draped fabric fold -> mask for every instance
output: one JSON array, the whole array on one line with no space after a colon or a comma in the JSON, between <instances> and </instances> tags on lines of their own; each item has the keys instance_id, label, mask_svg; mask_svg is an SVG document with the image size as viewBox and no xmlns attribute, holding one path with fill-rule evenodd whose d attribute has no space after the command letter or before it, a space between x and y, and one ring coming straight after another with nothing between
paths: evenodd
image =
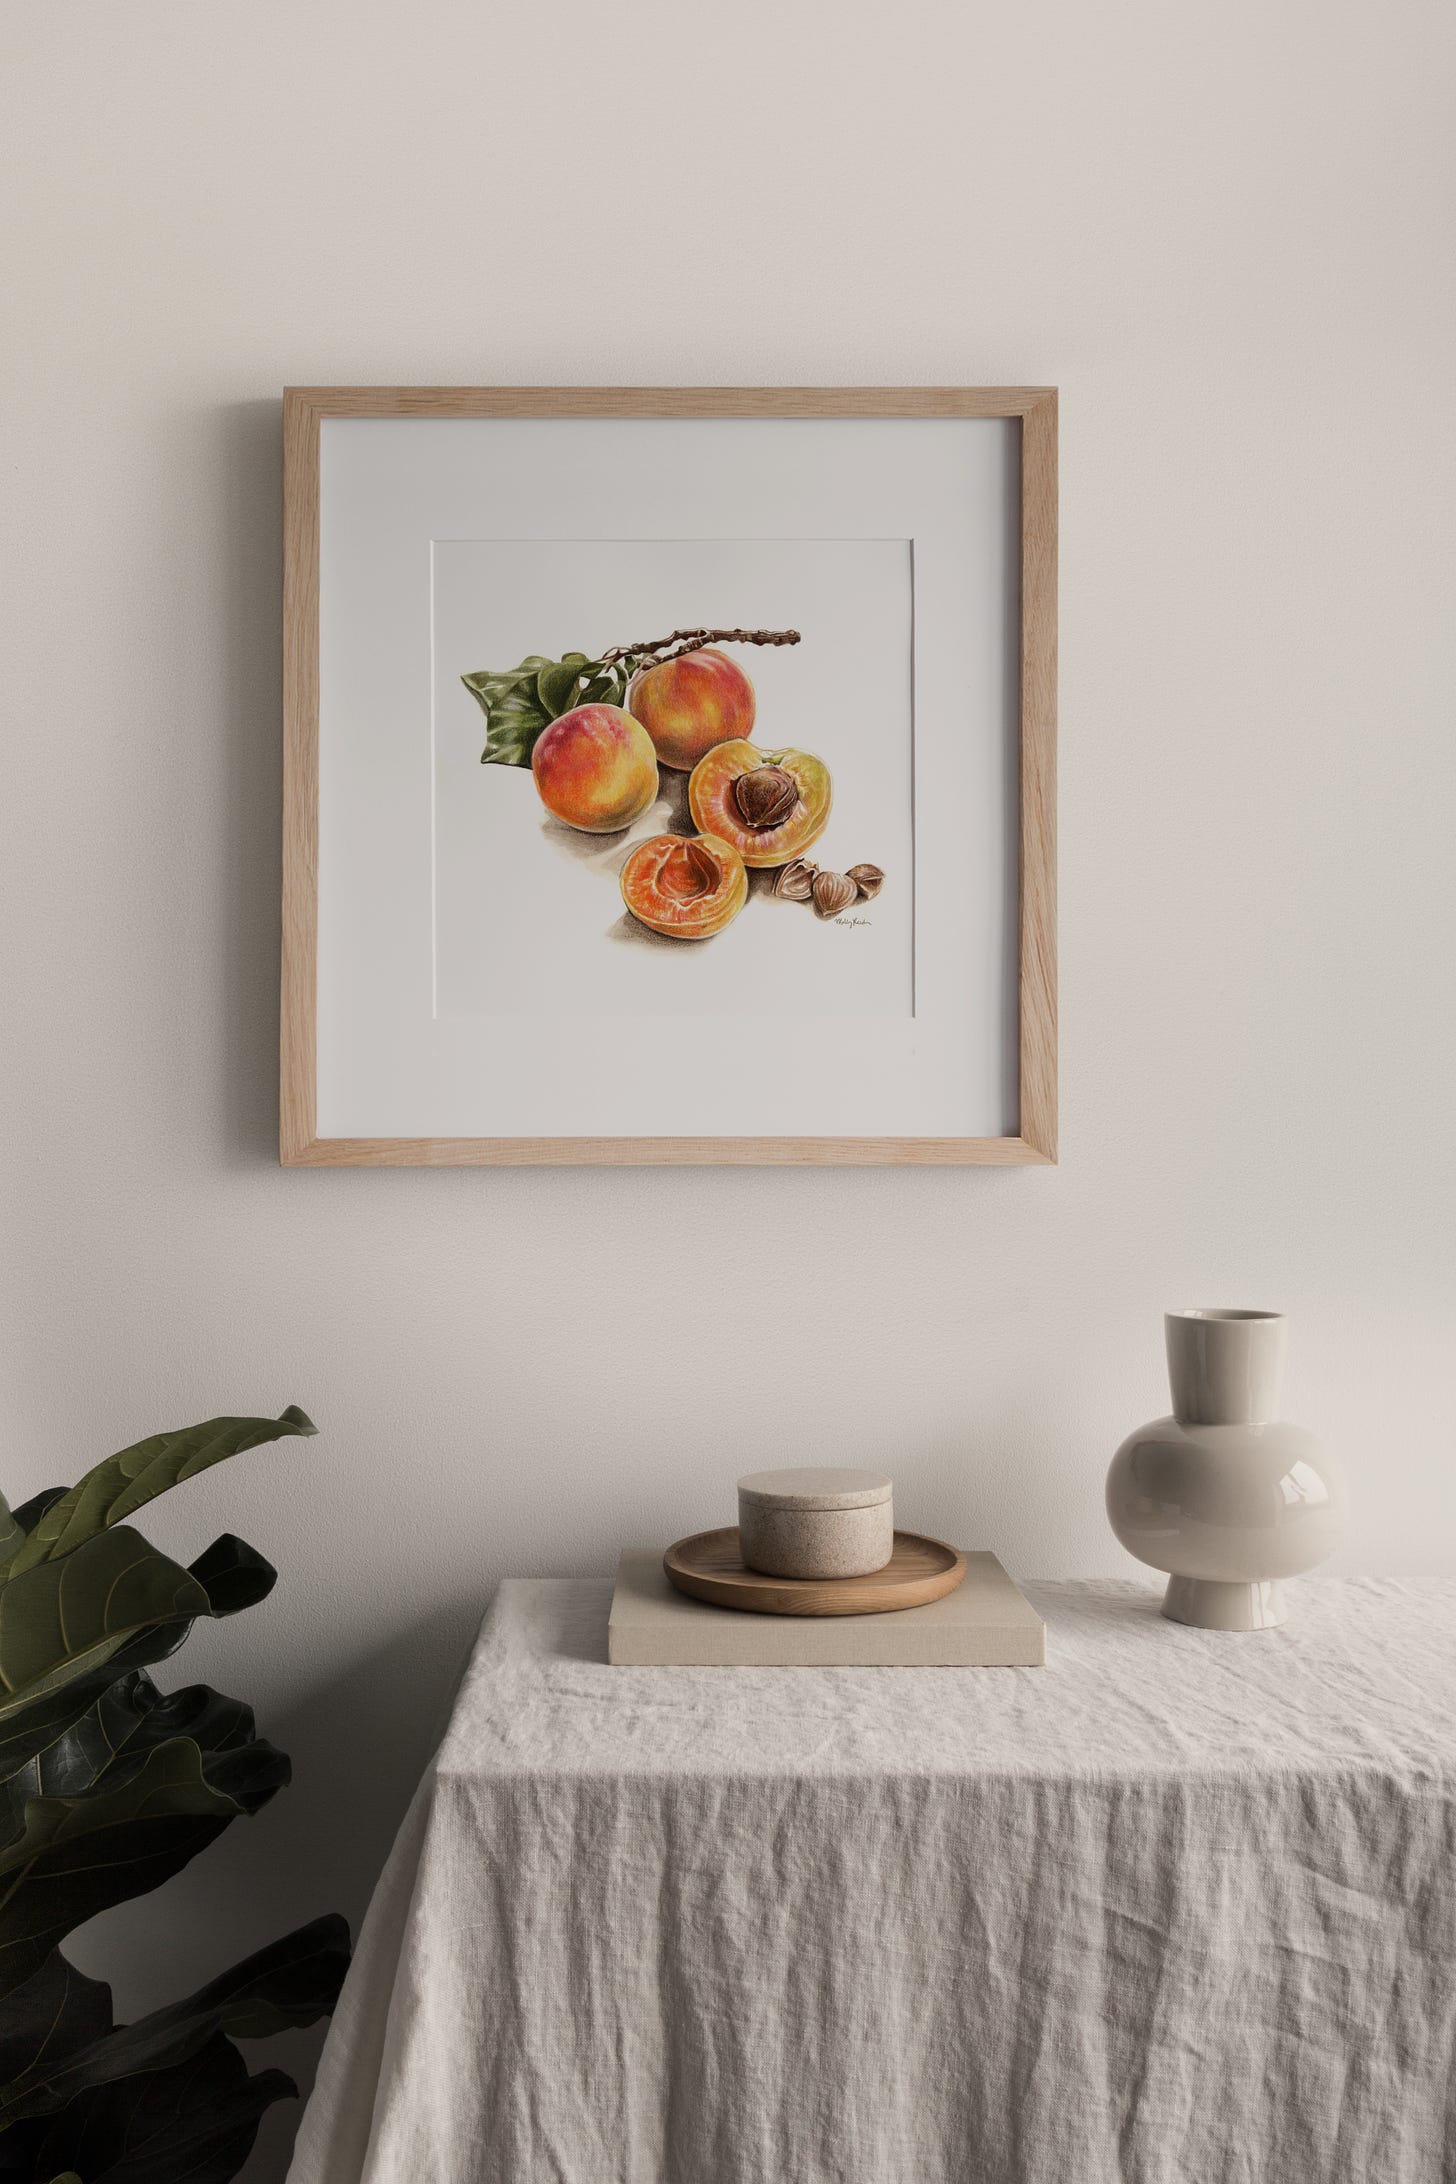
<instances>
[{"instance_id":1,"label":"draped fabric fold","mask_svg":"<svg viewBox=\"0 0 1456 2184\"><path fill-rule=\"evenodd\" d=\"M405 1823L366 1924L298 2141L289 2184L1347 2184L1439 2184L1456 2164L1456 1585L1328 1580L1291 1588L1294 1619L1284 1630L1232 1638L1169 1625L1140 1585L1027 1586L1048 1627L1048 1667L1037 1670L619 1669L604 1664L607 1584L511 1580L487 1616L442 1749Z\"/></svg>"}]
</instances>

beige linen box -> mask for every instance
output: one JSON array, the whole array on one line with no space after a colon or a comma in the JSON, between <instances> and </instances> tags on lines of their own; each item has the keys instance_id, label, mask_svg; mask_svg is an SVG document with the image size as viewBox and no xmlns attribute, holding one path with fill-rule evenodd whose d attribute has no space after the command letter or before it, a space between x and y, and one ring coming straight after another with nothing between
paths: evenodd
<instances>
[{"instance_id":1,"label":"beige linen box","mask_svg":"<svg viewBox=\"0 0 1456 2184\"><path fill-rule=\"evenodd\" d=\"M621 1556L608 1626L608 1661L620 1666L1042 1666L1045 1661L1045 1624L990 1552L968 1553L966 1578L955 1591L922 1607L856 1616L777 1616L720 1608L682 1596L669 1584L657 1549L625 1549Z\"/></svg>"}]
</instances>

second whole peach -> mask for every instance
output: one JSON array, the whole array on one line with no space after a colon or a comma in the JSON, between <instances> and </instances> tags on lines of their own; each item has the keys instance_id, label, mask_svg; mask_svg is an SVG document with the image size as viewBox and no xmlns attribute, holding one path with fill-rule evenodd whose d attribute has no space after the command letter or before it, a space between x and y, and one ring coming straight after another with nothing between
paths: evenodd
<instances>
[{"instance_id":1,"label":"second whole peach","mask_svg":"<svg viewBox=\"0 0 1456 2184\"><path fill-rule=\"evenodd\" d=\"M708 750L725 741L750 738L755 716L754 684L732 658L714 647L703 647L673 660L638 670L627 692L628 709L649 733L660 764L679 771L691 771Z\"/></svg>"}]
</instances>

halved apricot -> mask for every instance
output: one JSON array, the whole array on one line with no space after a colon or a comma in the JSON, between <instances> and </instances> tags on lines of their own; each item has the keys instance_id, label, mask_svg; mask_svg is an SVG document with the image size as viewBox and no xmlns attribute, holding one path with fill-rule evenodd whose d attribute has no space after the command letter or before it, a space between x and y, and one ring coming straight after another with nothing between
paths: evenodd
<instances>
[{"instance_id":1,"label":"halved apricot","mask_svg":"<svg viewBox=\"0 0 1456 2184\"><path fill-rule=\"evenodd\" d=\"M749 868L779 867L803 853L823 832L831 812L832 788L828 770L819 758L794 749L762 750L743 739L717 744L701 759L689 779L688 800L693 821L705 835L711 834L733 845Z\"/></svg>"},{"instance_id":2,"label":"halved apricot","mask_svg":"<svg viewBox=\"0 0 1456 2184\"><path fill-rule=\"evenodd\" d=\"M699 939L717 934L736 917L747 899L748 882L744 861L732 844L709 834L691 838L665 833L641 843L628 857L621 874L621 894L630 913L653 930L672 938Z\"/></svg>"}]
</instances>

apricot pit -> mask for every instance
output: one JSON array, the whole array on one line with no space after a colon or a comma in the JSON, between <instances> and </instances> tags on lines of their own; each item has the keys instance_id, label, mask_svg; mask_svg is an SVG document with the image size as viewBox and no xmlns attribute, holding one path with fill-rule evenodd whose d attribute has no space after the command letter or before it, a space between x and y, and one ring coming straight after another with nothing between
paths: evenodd
<instances>
[{"instance_id":1,"label":"apricot pit","mask_svg":"<svg viewBox=\"0 0 1456 2184\"><path fill-rule=\"evenodd\" d=\"M700 760L689 779L689 811L700 830L729 842L751 869L779 867L797 858L822 834L830 816L833 789L827 767L814 755L792 749L765 751L742 739L719 743Z\"/></svg>"}]
</instances>

